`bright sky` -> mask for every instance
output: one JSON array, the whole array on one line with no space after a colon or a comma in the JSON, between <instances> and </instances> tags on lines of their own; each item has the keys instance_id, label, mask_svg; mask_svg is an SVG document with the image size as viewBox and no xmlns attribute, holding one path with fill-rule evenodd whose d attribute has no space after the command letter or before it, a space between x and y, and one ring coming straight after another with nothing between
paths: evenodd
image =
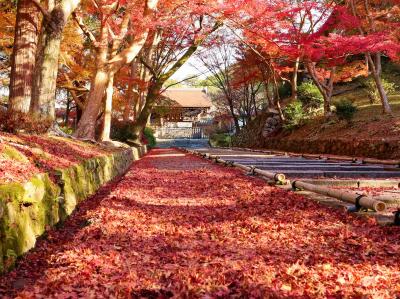
<instances>
[{"instance_id":1,"label":"bright sky","mask_svg":"<svg viewBox=\"0 0 400 299\"><path fill-rule=\"evenodd\" d=\"M195 57L191 57L188 61L188 62L183 65L172 77L171 79L173 79L179 81L183 80L194 75L202 74L200 73L204 72L204 66L202 66L202 63L198 61ZM198 78L202 79L205 79L208 75L202 75Z\"/></svg>"}]
</instances>

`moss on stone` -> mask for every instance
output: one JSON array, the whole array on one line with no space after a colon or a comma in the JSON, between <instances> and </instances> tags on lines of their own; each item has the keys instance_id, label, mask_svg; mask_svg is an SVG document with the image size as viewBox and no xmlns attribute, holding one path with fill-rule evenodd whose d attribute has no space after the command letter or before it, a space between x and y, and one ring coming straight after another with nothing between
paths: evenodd
<instances>
[{"instance_id":1,"label":"moss on stone","mask_svg":"<svg viewBox=\"0 0 400 299\"><path fill-rule=\"evenodd\" d=\"M133 161L137 159L140 152L136 149L132 149L125 151L117 152L111 155L99 157L84 161L77 165L65 169L55 170L52 174L58 179L54 183L47 174L40 174L23 184L13 183L5 185L0 185L0 272L6 270L15 263L17 257L28 251L35 245L36 239L46 231L47 227L54 226L60 221L65 220L74 210L79 203L96 192L99 187L126 171Z\"/></svg>"},{"instance_id":2,"label":"moss on stone","mask_svg":"<svg viewBox=\"0 0 400 299\"><path fill-rule=\"evenodd\" d=\"M1 154L6 158L18 161L25 163L29 163L29 159L24 155L12 146L4 145L3 150Z\"/></svg>"},{"instance_id":3,"label":"moss on stone","mask_svg":"<svg viewBox=\"0 0 400 299\"><path fill-rule=\"evenodd\" d=\"M4 201L7 202L15 200L19 200L23 198L25 191L23 185L19 183L10 183L8 184L0 185L0 201Z\"/></svg>"}]
</instances>

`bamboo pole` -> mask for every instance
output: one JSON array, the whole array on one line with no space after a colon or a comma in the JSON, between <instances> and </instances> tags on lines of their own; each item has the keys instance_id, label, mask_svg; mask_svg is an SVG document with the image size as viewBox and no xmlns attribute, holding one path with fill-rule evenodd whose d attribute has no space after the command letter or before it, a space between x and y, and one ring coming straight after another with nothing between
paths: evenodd
<instances>
[{"instance_id":1,"label":"bamboo pole","mask_svg":"<svg viewBox=\"0 0 400 299\"><path fill-rule=\"evenodd\" d=\"M363 159L360 161L364 164L377 164L390 165L394 165L398 167L400 167L400 161L392 160L383 160L368 158L364 159Z\"/></svg>"},{"instance_id":2,"label":"bamboo pole","mask_svg":"<svg viewBox=\"0 0 400 299\"><path fill-rule=\"evenodd\" d=\"M259 168L255 168L254 171L257 174L261 176L262 176L275 180L276 182L285 183L286 181L286 177L284 174L280 173L273 173L258 169Z\"/></svg>"},{"instance_id":3,"label":"bamboo pole","mask_svg":"<svg viewBox=\"0 0 400 299\"><path fill-rule=\"evenodd\" d=\"M383 202L375 199L369 196L357 194L358 193L343 190L339 190L333 189L327 187L319 186L307 183L300 181L295 181L292 183L292 187L302 189L316 193L332 197L340 200L346 202L350 203L355 204L357 208L362 207L368 208L378 212L384 212L386 209L386 204Z\"/></svg>"}]
</instances>

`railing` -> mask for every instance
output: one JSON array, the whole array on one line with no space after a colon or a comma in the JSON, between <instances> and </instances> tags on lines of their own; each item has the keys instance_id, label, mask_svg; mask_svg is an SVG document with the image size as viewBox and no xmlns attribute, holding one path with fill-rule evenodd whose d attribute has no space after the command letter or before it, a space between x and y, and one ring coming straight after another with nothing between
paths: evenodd
<instances>
[{"instance_id":1,"label":"railing","mask_svg":"<svg viewBox=\"0 0 400 299\"><path fill-rule=\"evenodd\" d=\"M187 128L167 127L157 127L156 129L155 127L156 134L158 138L165 139L177 139L181 138L194 139L206 139L208 138L203 127L191 127Z\"/></svg>"}]
</instances>

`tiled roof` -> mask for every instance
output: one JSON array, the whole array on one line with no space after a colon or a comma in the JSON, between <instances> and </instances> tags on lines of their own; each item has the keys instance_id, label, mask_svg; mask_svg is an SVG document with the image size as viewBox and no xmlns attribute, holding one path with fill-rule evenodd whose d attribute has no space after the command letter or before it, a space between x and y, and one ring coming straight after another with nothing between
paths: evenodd
<instances>
[{"instance_id":1,"label":"tiled roof","mask_svg":"<svg viewBox=\"0 0 400 299\"><path fill-rule=\"evenodd\" d=\"M175 89L171 88L164 92L163 96L171 100L172 100L172 106L178 106L186 108L210 108L212 105L211 101L204 90L200 88L195 88Z\"/></svg>"}]
</instances>

